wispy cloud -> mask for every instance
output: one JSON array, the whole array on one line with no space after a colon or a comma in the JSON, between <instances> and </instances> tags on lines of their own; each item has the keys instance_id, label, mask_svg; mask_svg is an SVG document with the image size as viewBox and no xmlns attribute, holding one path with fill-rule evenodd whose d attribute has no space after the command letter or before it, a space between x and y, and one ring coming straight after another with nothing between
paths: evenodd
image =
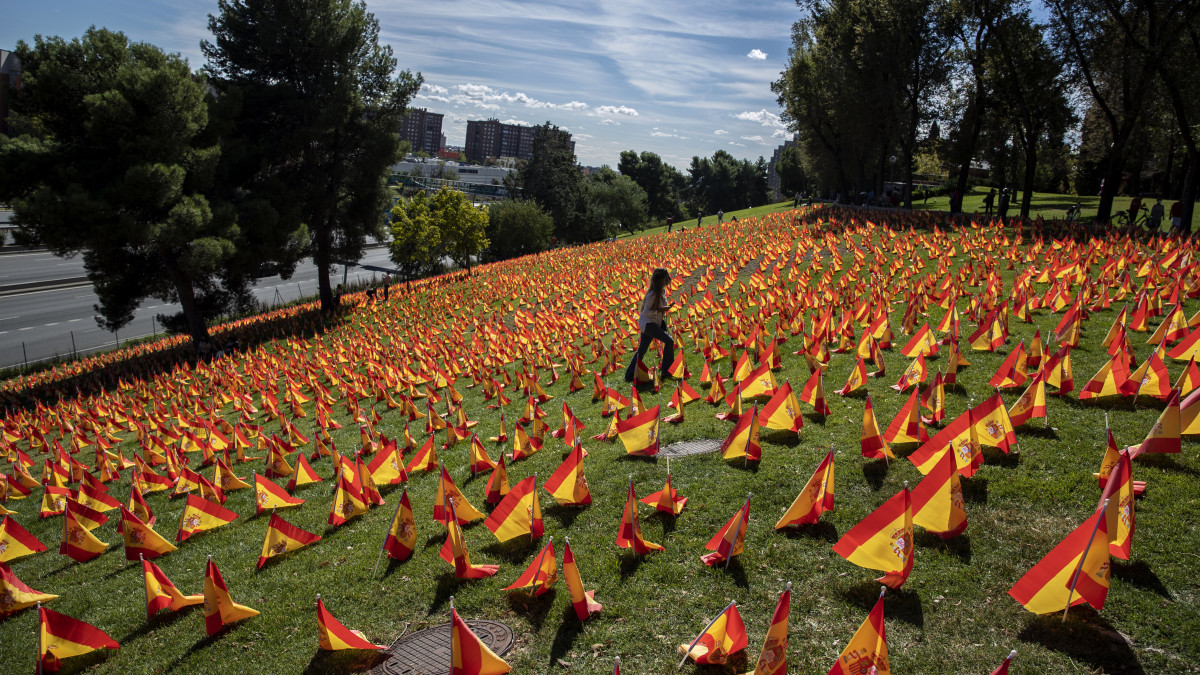
<instances>
[{"instance_id":1,"label":"wispy cloud","mask_svg":"<svg viewBox=\"0 0 1200 675\"><path fill-rule=\"evenodd\" d=\"M751 136L740 136L741 140L743 140L758 143L762 143L764 140L761 135L755 135Z\"/></svg>"},{"instance_id":2,"label":"wispy cloud","mask_svg":"<svg viewBox=\"0 0 1200 675\"><path fill-rule=\"evenodd\" d=\"M758 60L764 60L767 58L767 54L759 49L755 48L750 51L746 56L751 59Z\"/></svg>"},{"instance_id":3,"label":"wispy cloud","mask_svg":"<svg viewBox=\"0 0 1200 675\"><path fill-rule=\"evenodd\" d=\"M712 133L715 135L719 136L726 135L729 133L727 130L721 129L717 129Z\"/></svg>"},{"instance_id":4,"label":"wispy cloud","mask_svg":"<svg viewBox=\"0 0 1200 675\"><path fill-rule=\"evenodd\" d=\"M596 108L596 112L602 115L620 115L632 117L638 117L639 113L636 109L622 105L621 106L605 105Z\"/></svg>"},{"instance_id":5,"label":"wispy cloud","mask_svg":"<svg viewBox=\"0 0 1200 675\"><path fill-rule=\"evenodd\" d=\"M734 116L736 119L758 123L764 126L781 129L785 127L778 114L769 111L764 108L756 112L750 111L746 111L738 113Z\"/></svg>"}]
</instances>

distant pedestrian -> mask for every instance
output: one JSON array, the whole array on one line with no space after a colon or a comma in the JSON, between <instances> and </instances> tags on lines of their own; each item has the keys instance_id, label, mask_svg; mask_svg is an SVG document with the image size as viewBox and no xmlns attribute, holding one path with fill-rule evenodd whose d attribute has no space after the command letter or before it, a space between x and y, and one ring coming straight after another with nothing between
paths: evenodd
<instances>
[{"instance_id":1,"label":"distant pedestrian","mask_svg":"<svg viewBox=\"0 0 1200 675\"><path fill-rule=\"evenodd\" d=\"M1140 194L1138 194L1130 201L1128 213L1129 215L1129 221L1131 225L1135 224L1141 208L1142 199Z\"/></svg>"},{"instance_id":2,"label":"distant pedestrian","mask_svg":"<svg viewBox=\"0 0 1200 675\"><path fill-rule=\"evenodd\" d=\"M996 195L996 191L993 187L984 198L983 203L985 207L985 216L989 218L992 216L993 208Z\"/></svg>"},{"instance_id":3,"label":"distant pedestrian","mask_svg":"<svg viewBox=\"0 0 1200 675\"><path fill-rule=\"evenodd\" d=\"M719 210L717 213L718 223L719 224L723 222L723 210Z\"/></svg>"},{"instance_id":4,"label":"distant pedestrian","mask_svg":"<svg viewBox=\"0 0 1200 675\"><path fill-rule=\"evenodd\" d=\"M1182 205L1182 201L1176 201L1172 206L1169 213L1171 220L1172 230L1180 232L1190 232L1190 227L1186 228L1182 228L1182 213L1183 209Z\"/></svg>"},{"instance_id":5,"label":"distant pedestrian","mask_svg":"<svg viewBox=\"0 0 1200 675\"><path fill-rule=\"evenodd\" d=\"M798 193L798 192L794 194L793 204L793 208L797 208L799 204L801 198L800 193Z\"/></svg>"},{"instance_id":6,"label":"distant pedestrian","mask_svg":"<svg viewBox=\"0 0 1200 675\"><path fill-rule=\"evenodd\" d=\"M387 302L389 298L389 293L390 285L391 281L389 273L385 273L382 284L383 296L383 301Z\"/></svg>"},{"instance_id":7,"label":"distant pedestrian","mask_svg":"<svg viewBox=\"0 0 1200 675\"><path fill-rule=\"evenodd\" d=\"M1008 188L1002 188L999 197L998 215L1002 221L1006 220L1009 207L1010 199Z\"/></svg>"},{"instance_id":8,"label":"distant pedestrian","mask_svg":"<svg viewBox=\"0 0 1200 675\"><path fill-rule=\"evenodd\" d=\"M702 211L698 213L697 222L697 226L701 226L704 216L703 212Z\"/></svg>"},{"instance_id":9,"label":"distant pedestrian","mask_svg":"<svg viewBox=\"0 0 1200 675\"><path fill-rule=\"evenodd\" d=\"M1157 232L1160 228L1164 214L1164 209L1161 198L1157 198L1155 203L1151 208L1149 218L1149 226L1151 230Z\"/></svg>"},{"instance_id":10,"label":"distant pedestrian","mask_svg":"<svg viewBox=\"0 0 1200 675\"><path fill-rule=\"evenodd\" d=\"M667 229L668 233L671 233L673 229L673 216L668 216L667 223Z\"/></svg>"}]
</instances>

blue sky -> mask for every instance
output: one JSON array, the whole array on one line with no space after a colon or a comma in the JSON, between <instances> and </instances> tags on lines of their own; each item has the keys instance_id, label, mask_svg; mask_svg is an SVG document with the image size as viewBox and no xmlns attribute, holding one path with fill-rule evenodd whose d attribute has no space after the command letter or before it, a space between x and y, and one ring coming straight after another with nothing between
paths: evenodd
<instances>
[{"instance_id":1,"label":"blue sky","mask_svg":"<svg viewBox=\"0 0 1200 675\"><path fill-rule=\"evenodd\" d=\"M462 145L467 120L492 118L526 124L549 121L573 132L578 160L585 165L616 164L621 150L653 151L683 171L694 155L708 156L722 148L736 157L768 156L786 135L770 85L784 67L792 23L801 15L793 0L725 1L689 0L562 2L523 2L512 0L427 0L423 2L368 0L368 8L381 22L381 39L392 47L401 66L423 74L426 83L412 105L445 114L444 130L450 145ZM194 69L204 64L198 43L209 36L206 15L216 11L216 0L39 0L11 4L0 22L0 48L12 48L19 39L30 41L35 34L77 37L91 25L106 27L186 56Z\"/></svg>"}]
</instances>

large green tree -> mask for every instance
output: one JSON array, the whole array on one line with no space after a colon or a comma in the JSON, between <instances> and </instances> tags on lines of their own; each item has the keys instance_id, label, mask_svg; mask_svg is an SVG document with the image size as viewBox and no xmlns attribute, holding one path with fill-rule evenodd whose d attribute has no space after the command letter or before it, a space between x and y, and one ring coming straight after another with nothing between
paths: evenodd
<instances>
[{"instance_id":1,"label":"large green tree","mask_svg":"<svg viewBox=\"0 0 1200 675\"><path fill-rule=\"evenodd\" d=\"M632 150L621 152L617 169L623 175L628 176L636 182L646 194L648 208L650 217L661 221L670 217L681 218L680 200L686 181L681 173L672 166L663 162L660 156L652 152L644 151L639 154Z\"/></svg>"},{"instance_id":2,"label":"large green tree","mask_svg":"<svg viewBox=\"0 0 1200 675\"><path fill-rule=\"evenodd\" d=\"M391 48L379 44L379 23L362 2L350 0L218 0L218 13L208 18L214 41L201 44L215 85L220 94L236 102L225 143L236 147L240 163L226 174L249 197L244 201L260 218L273 223L276 231L309 234L323 309L335 306L328 272L333 262L359 260L368 237L383 238L384 215L389 203L385 174L399 156L398 134L408 102L419 88L423 78L406 70L398 73Z\"/></svg>"},{"instance_id":3,"label":"large green tree","mask_svg":"<svg viewBox=\"0 0 1200 675\"><path fill-rule=\"evenodd\" d=\"M430 212L434 223L439 231L442 251L461 268L470 270L471 262L488 244L486 233L488 222L488 215L485 209L473 205L469 196L462 192L444 186L430 198Z\"/></svg>"},{"instance_id":4,"label":"large green tree","mask_svg":"<svg viewBox=\"0 0 1200 675\"><path fill-rule=\"evenodd\" d=\"M535 129L531 158L515 172L505 179L510 192L534 201L550 215L553 221L556 235L565 241L584 242L593 240L581 225L580 217L583 195L583 176L578 166L571 146L569 133L547 122Z\"/></svg>"},{"instance_id":5,"label":"large green tree","mask_svg":"<svg viewBox=\"0 0 1200 675\"><path fill-rule=\"evenodd\" d=\"M645 191L630 177L617 173L606 165L588 175L584 185L583 204L579 228L587 241L595 241L615 235L620 229L625 229L631 233L641 229L647 217L647 201Z\"/></svg>"},{"instance_id":6,"label":"large green tree","mask_svg":"<svg viewBox=\"0 0 1200 675\"><path fill-rule=\"evenodd\" d=\"M548 249L554 227L553 220L541 207L531 200L507 199L488 204L488 215L487 238L489 242L488 250L492 259L505 259L539 252Z\"/></svg>"},{"instance_id":7,"label":"large green tree","mask_svg":"<svg viewBox=\"0 0 1200 675\"><path fill-rule=\"evenodd\" d=\"M229 264L244 241L233 219L211 208L207 195L220 150L202 140L208 119L205 79L192 73L184 59L144 43L130 42L122 33L93 28L75 40L36 37L33 46L20 41L15 50L24 68L22 88L12 93L14 138L0 138L0 200L9 202L25 235L61 255L80 253L99 297L100 326L114 331L129 323L142 300L151 297L181 303L186 330L196 342L207 336L206 315L249 303L244 278L231 271Z\"/></svg>"},{"instance_id":8,"label":"large green tree","mask_svg":"<svg viewBox=\"0 0 1200 675\"><path fill-rule=\"evenodd\" d=\"M424 191L420 191L410 199L401 199L393 207L390 213L390 227L392 239L389 245L390 257L397 266L404 280L410 281L423 275L435 265L441 245L441 232L434 220L431 210L430 199Z\"/></svg>"}]
</instances>

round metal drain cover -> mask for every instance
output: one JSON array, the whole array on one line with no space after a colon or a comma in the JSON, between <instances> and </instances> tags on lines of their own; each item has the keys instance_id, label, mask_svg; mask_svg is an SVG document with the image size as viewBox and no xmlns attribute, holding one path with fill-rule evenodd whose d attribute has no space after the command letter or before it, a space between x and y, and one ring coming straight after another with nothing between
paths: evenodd
<instances>
[{"instance_id":1,"label":"round metal drain cover","mask_svg":"<svg viewBox=\"0 0 1200 675\"><path fill-rule=\"evenodd\" d=\"M400 638L391 645L391 656L383 663L370 671L370 675L443 675L450 671L451 655L450 623L421 630ZM514 642L514 632L503 624L488 620L472 620L466 622L472 631L497 655L501 656L510 650Z\"/></svg>"},{"instance_id":2,"label":"round metal drain cover","mask_svg":"<svg viewBox=\"0 0 1200 675\"><path fill-rule=\"evenodd\" d=\"M659 454L671 457L676 457L717 452L720 448L722 440L716 439L699 439L697 440L687 441L675 443L662 448Z\"/></svg>"}]
</instances>

